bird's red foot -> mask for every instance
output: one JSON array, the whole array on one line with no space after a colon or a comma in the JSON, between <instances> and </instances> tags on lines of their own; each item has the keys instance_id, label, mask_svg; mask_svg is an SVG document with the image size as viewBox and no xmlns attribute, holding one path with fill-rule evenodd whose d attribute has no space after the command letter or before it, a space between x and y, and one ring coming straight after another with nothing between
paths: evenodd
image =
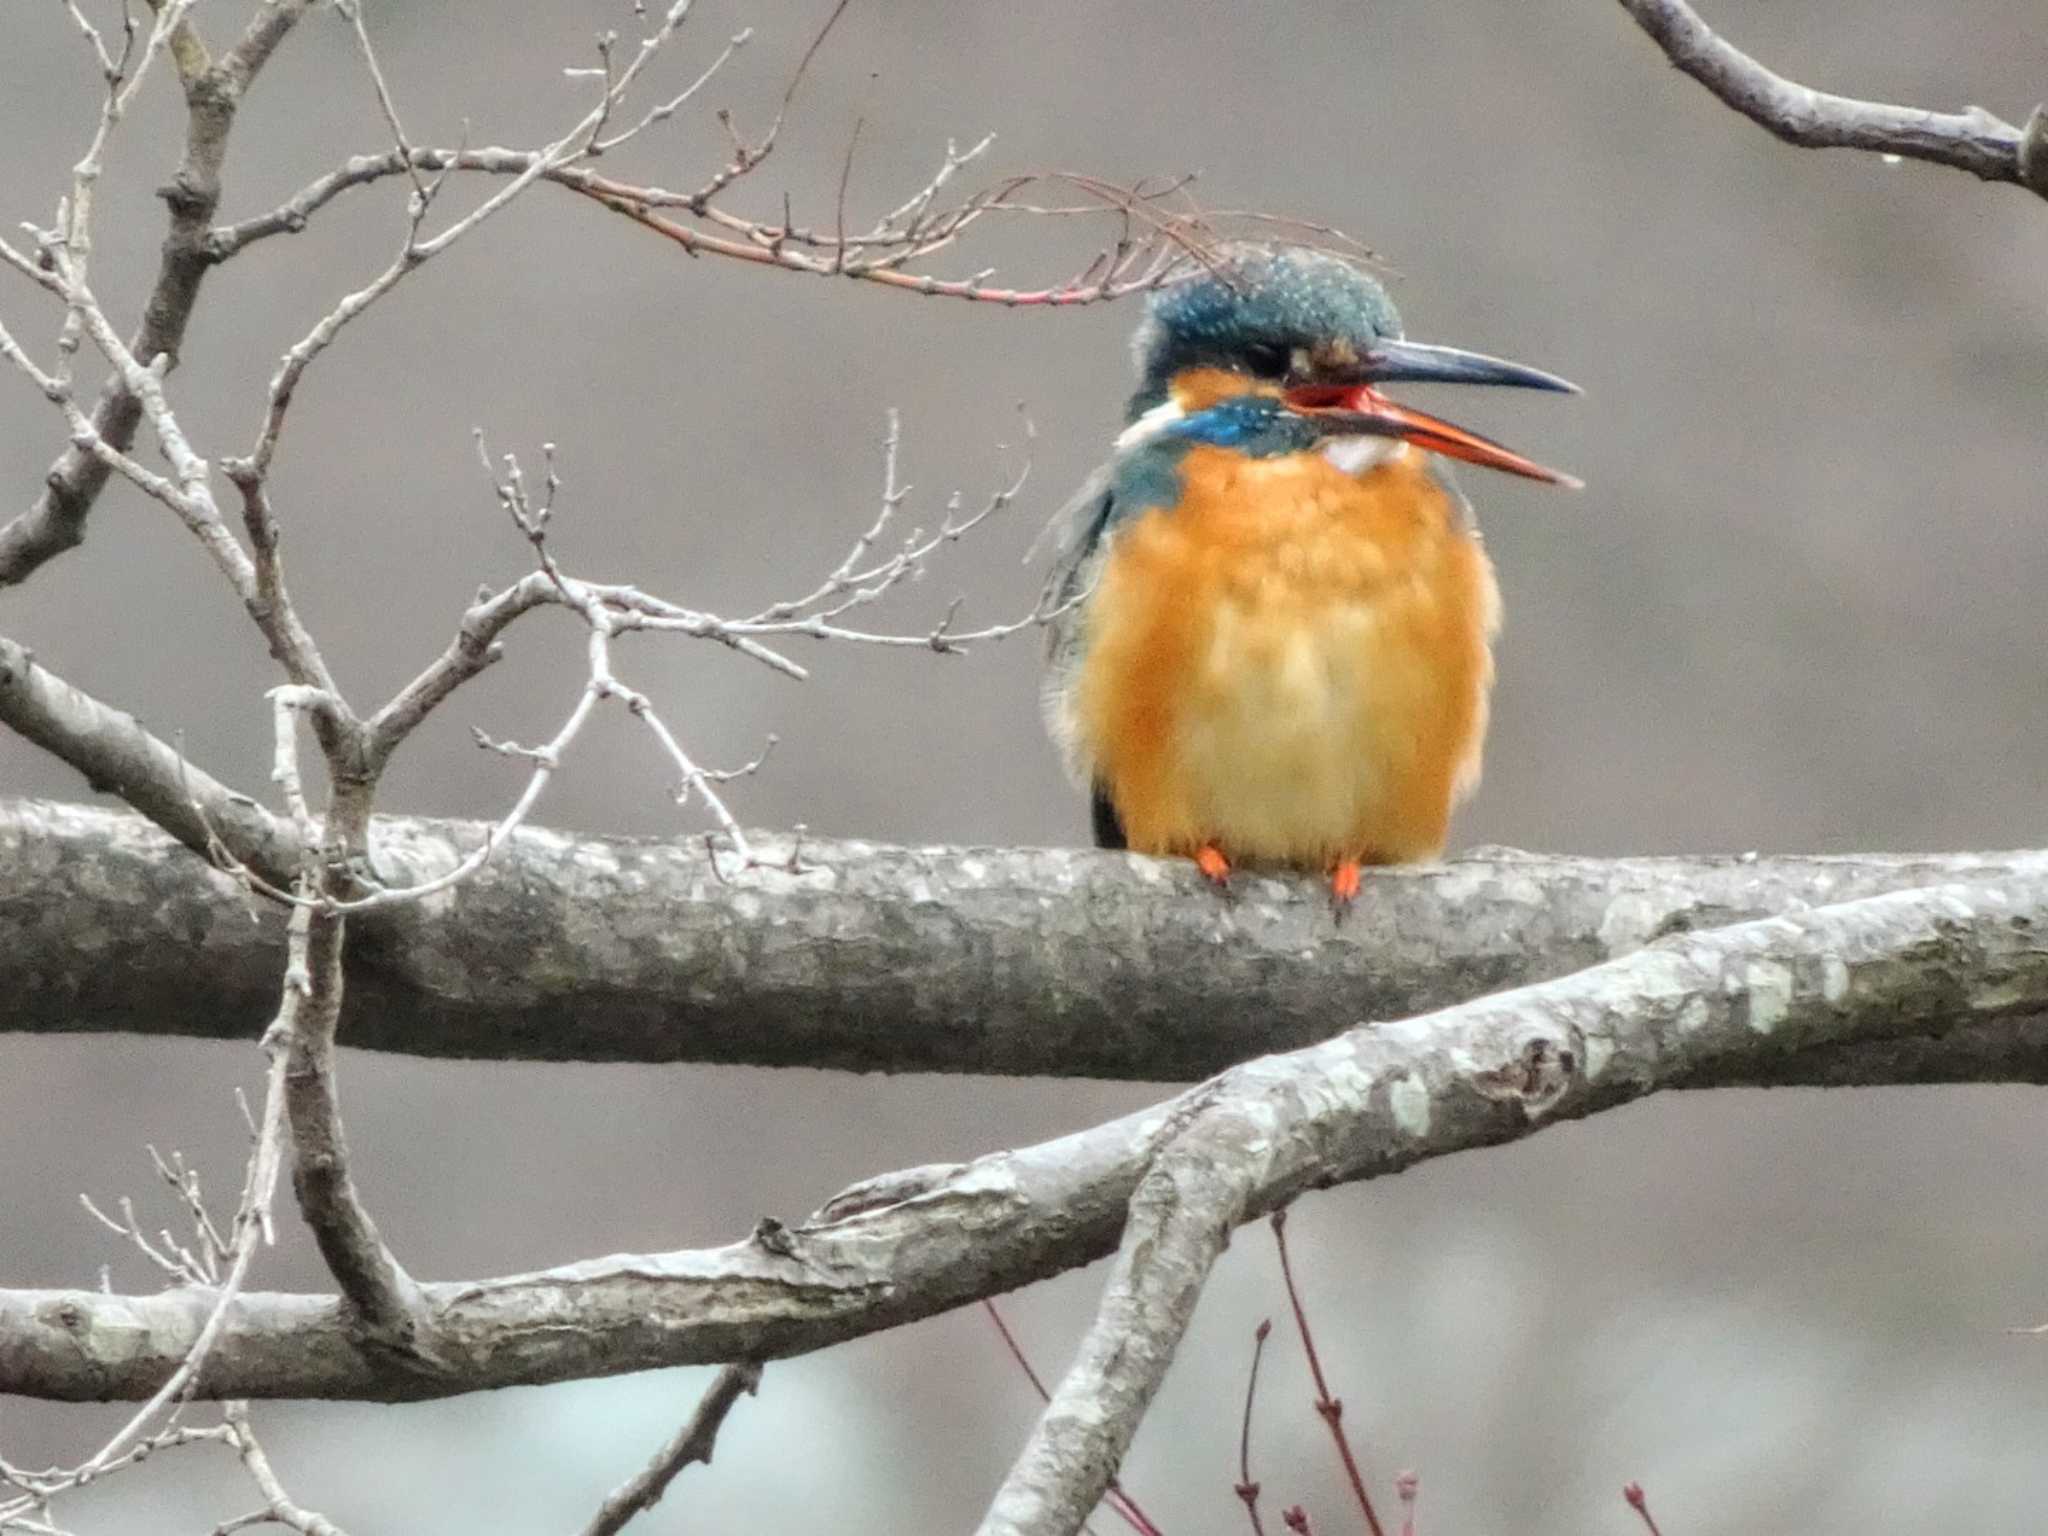
<instances>
[{"instance_id":1,"label":"bird's red foot","mask_svg":"<svg viewBox=\"0 0 2048 1536\"><path fill-rule=\"evenodd\" d=\"M1201 874L1218 887L1227 887L1231 871L1230 863L1220 850L1212 844L1204 844L1195 852L1194 861Z\"/></svg>"},{"instance_id":2,"label":"bird's red foot","mask_svg":"<svg viewBox=\"0 0 2048 1536\"><path fill-rule=\"evenodd\" d=\"M1337 861L1330 878L1330 883L1333 906L1340 917L1347 911L1361 889L1362 877L1360 863L1354 859L1344 859Z\"/></svg>"}]
</instances>

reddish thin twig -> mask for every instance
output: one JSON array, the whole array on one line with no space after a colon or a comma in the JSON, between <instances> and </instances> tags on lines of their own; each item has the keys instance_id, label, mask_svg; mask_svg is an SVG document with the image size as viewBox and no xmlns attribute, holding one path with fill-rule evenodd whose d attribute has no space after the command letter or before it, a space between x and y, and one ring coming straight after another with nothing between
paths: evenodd
<instances>
[{"instance_id":1,"label":"reddish thin twig","mask_svg":"<svg viewBox=\"0 0 2048 1536\"><path fill-rule=\"evenodd\" d=\"M1640 1483L1633 1480L1624 1485L1623 1494L1626 1501L1637 1514L1647 1529L1649 1536L1662 1536L1660 1529L1648 1506L1646 1494Z\"/></svg>"},{"instance_id":2,"label":"reddish thin twig","mask_svg":"<svg viewBox=\"0 0 2048 1536\"><path fill-rule=\"evenodd\" d=\"M1140 1536L1163 1536L1163 1532L1112 1475L1105 1493L1105 1501ZM992 1299L984 1298L982 1304L1010 1353L1043 1403L1050 1403L1050 1394Z\"/></svg>"},{"instance_id":3,"label":"reddish thin twig","mask_svg":"<svg viewBox=\"0 0 2048 1536\"><path fill-rule=\"evenodd\" d=\"M1316 1410L1330 1429L1354 1493L1371 1536L1385 1536L1378 1519L1348 1438L1342 1426L1342 1402L1329 1392L1311 1330L1293 1275L1285 1235L1286 1210L1274 1212L1271 1220L1286 1290L1311 1371L1317 1395Z\"/></svg>"},{"instance_id":4,"label":"reddish thin twig","mask_svg":"<svg viewBox=\"0 0 2048 1536\"><path fill-rule=\"evenodd\" d=\"M1245 1394L1241 1431L1239 1478L1234 1490L1244 1505L1254 1536L1265 1536L1258 1503L1262 1485L1252 1479L1249 1464L1249 1441L1260 1361L1271 1330L1271 1320L1261 1320L1254 1334L1255 1346Z\"/></svg>"}]
</instances>

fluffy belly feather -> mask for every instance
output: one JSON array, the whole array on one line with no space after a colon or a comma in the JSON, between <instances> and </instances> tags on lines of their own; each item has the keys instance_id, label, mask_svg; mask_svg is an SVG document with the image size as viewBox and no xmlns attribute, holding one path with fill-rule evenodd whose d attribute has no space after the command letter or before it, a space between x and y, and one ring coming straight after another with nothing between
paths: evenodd
<instances>
[{"instance_id":1,"label":"fluffy belly feather","mask_svg":"<svg viewBox=\"0 0 2048 1536\"><path fill-rule=\"evenodd\" d=\"M1475 781L1491 671L1488 643L1498 611L1491 571L1474 537L1456 525L1443 492L1411 466L1389 466L1355 479L1318 462L1254 476L1239 468L1206 498L1197 479L1176 511L1151 513L1119 536L1088 614L1088 640L1076 691L1081 745L1138 850L1181 854L1212 842L1233 860L1322 868L1341 858L1391 863L1430 857L1443 847L1452 806Z\"/></svg>"}]
</instances>

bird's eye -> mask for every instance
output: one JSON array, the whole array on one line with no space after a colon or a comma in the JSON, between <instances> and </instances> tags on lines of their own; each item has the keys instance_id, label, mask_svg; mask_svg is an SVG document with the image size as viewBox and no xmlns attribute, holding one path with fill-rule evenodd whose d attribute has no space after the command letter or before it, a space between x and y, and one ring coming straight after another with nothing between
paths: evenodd
<instances>
[{"instance_id":1,"label":"bird's eye","mask_svg":"<svg viewBox=\"0 0 2048 1536\"><path fill-rule=\"evenodd\" d=\"M1275 344L1256 344L1246 347L1241 354L1248 371L1257 377L1278 379L1287 377L1291 371L1292 359L1291 351L1286 345Z\"/></svg>"}]
</instances>

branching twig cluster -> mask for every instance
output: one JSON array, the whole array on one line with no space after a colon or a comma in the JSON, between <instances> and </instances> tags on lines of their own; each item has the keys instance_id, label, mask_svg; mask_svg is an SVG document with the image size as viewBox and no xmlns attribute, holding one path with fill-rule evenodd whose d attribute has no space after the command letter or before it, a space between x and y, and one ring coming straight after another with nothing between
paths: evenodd
<instances>
[{"instance_id":1,"label":"branching twig cluster","mask_svg":"<svg viewBox=\"0 0 2048 1536\"><path fill-rule=\"evenodd\" d=\"M197 1335L177 1367L131 1417L91 1455L71 1466L31 1472L0 1463L0 1482L16 1491L0 1501L0 1531L49 1529L54 1500L171 1447L214 1440L233 1447L256 1477L271 1510L289 1507L304 1521L265 1513L311 1536L334 1536L335 1527L289 1503L271 1473L241 1405L232 1403L218 1426L192 1427L179 1421L199 1385L230 1308L242 1292L258 1249L275 1241L270 1207L284 1152L286 1073L299 1023L298 976L287 982L285 1004L263 1039L269 1061L262 1107L254 1115L242 1104L251 1142L241 1197L224 1231L204 1204L198 1172L175 1151L167 1160L151 1147L149 1157L190 1227L190 1238L180 1239L168 1227L147 1234L128 1198L118 1201L118 1219L81 1194L84 1210L138 1251L171 1285L206 1294L206 1311ZM102 1290L111 1291L109 1274L102 1270Z\"/></svg>"},{"instance_id":2,"label":"branching twig cluster","mask_svg":"<svg viewBox=\"0 0 2048 1536\"><path fill-rule=\"evenodd\" d=\"M234 47L215 58L192 21L196 0L153 0L146 28L124 5L117 42L74 0L63 0L106 87L92 137L51 222L0 244L0 262L57 303L59 320L47 363L24 333L0 324L0 354L61 413L70 445L37 505L0 530L0 585L20 580L83 536L84 519L111 475L173 512L204 549L267 642L284 678L270 693L279 817L205 778L176 750L136 732L144 773L128 797L206 851L253 894L290 909L290 953L271 1050L270 1089L236 1224L224 1235L209 1220L190 1169L159 1161L195 1227L191 1241L146 1232L125 1201L118 1217L86 1207L177 1283L215 1296L191 1347L125 1427L78 1467L18 1478L0 1524L45 1521L52 1498L170 1442L178 1410L205 1373L222 1322L269 1227L268 1205L289 1127L293 1184L300 1209L345 1298L351 1335L423 1377L449 1369L422 1291L381 1238L351 1176L333 1065L350 916L426 898L468 879L525 819L597 705L616 701L647 727L676 771L676 801L699 800L744 866L753 852L720 787L760 766L702 767L655 704L614 670L613 640L635 630L709 639L799 680L807 671L777 647L801 639L913 647L948 655L1046 620L1038 609L1015 621L962 629L957 601L930 627L899 633L851 620L926 571L938 552L1014 502L1030 463L973 511L954 498L931 529L896 530L909 489L898 480L899 423L890 416L881 506L841 561L805 591L734 619L564 571L548 543L562 482L550 444L540 485L530 490L516 457L485 461L498 502L535 554L534 574L471 605L447 651L377 711L358 713L298 609L286 577L272 476L296 395L352 322L543 179L619 204L639 192L597 177L587 162L622 150L690 103L747 39L736 36L682 88L638 106L644 76L690 16L691 0L674 0L650 18L636 41L600 37L597 67L568 72L594 94L562 134L534 150L437 150L419 147L380 62L362 0L334 0L392 146L306 187L269 216L215 227L226 139L242 95L312 0L263 0ZM471 854L438 878L402 885L379 879L368 834L377 787L394 754L440 704L500 655L502 633L526 612L566 606L586 627L587 679L555 736L531 748L477 734L481 745L531 765L522 793ZM401 175L408 189L400 236L388 261L284 350L247 451L211 460L188 432L168 379L202 277L254 241L297 228L342 190ZM1021 190L1024 181L944 207L947 186L989 147L949 148L931 180L864 231L848 232L843 184L832 237L796 227L785 210L779 231L738 218L715 201L767 161L823 33L806 54L766 135L751 142L721 113L733 150L722 170L679 204L715 236L786 266L903 285L909 264L945 248ZM172 232L141 330L124 339L93 283L94 190L128 109L161 57L173 59L189 106L184 163L170 193ZM1148 191L1122 209L1125 231L1088 297L1107 298L1157 281L1199 246L1188 216L1162 214ZM706 1458L719 1421L757 1368L733 1366L694 1423L600 1513L595 1529L612 1529L648 1504L686 1461ZM11 722L63 753L87 751L113 712L45 674ZM284 1493L241 1407L205 1434L234 1448L265 1501L221 1530L268 1521L319 1534L334 1528ZM455 171L497 173L505 181L468 211L435 226L443 192ZM73 365L88 346L112 372L95 405L80 398ZM327 788L317 799L299 762L302 724L318 744ZM231 518L216 491L215 462L240 503ZM134 448L145 423L163 463L158 469ZM243 832L252 819L271 828L256 859ZM650 189L639 212L671 201ZM39 671L8 642L8 660Z\"/></svg>"}]
</instances>

